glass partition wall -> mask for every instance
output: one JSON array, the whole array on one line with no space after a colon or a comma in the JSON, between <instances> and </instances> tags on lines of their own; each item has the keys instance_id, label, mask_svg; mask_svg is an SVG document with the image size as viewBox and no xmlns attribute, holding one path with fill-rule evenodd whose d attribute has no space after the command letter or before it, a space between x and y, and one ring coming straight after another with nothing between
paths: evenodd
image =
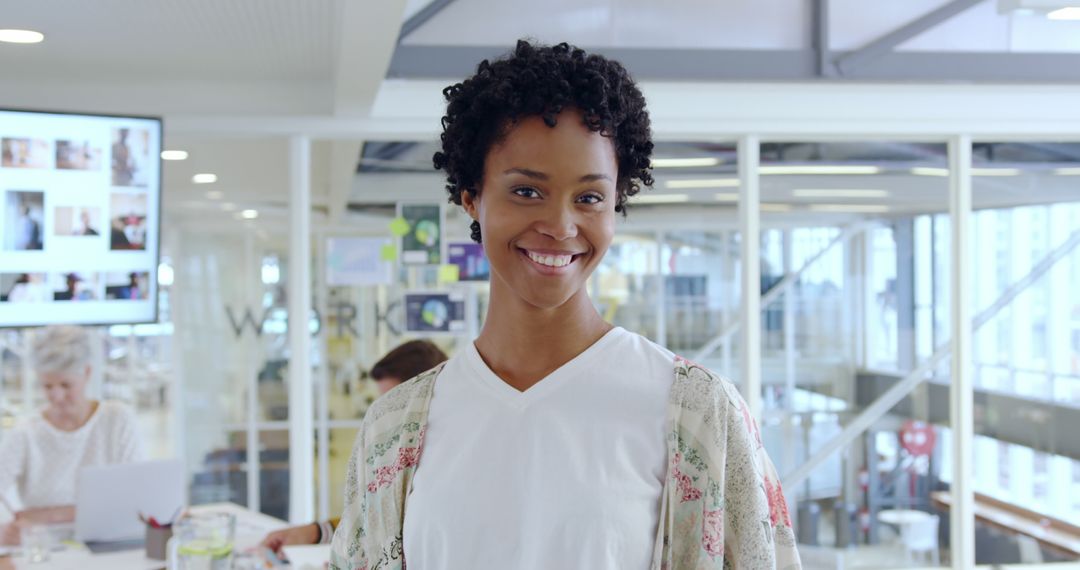
<instances>
[{"instance_id":1,"label":"glass partition wall","mask_svg":"<svg viewBox=\"0 0 1080 570\"><path fill-rule=\"evenodd\" d=\"M972 362L976 395L974 489L981 502L1014 505L1020 523L1044 529L1049 535L1080 526L1080 458L1074 422L1080 403L1080 316L1080 173L1080 143L1056 141L1008 142L979 141L973 146L972 241L970 265L974 284L972 304L973 324ZM1026 548L1023 541L991 527L978 527L975 542L997 552ZM1042 541L1038 551L1046 561L1077 558L1051 541Z\"/></svg>"},{"instance_id":2,"label":"glass partition wall","mask_svg":"<svg viewBox=\"0 0 1080 570\"><path fill-rule=\"evenodd\" d=\"M929 383L933 355L917 353L916 307L927 302L926 284L936 278L948 284L948 273L932 274L923 260L930 254L917 232L931 216L949 217L947 177L926 175L947 170L946 145L913 141L870 141L835 142L799 141L770 142L761 144L761 303L762 433L781 472L789 475L785 481L801 547L809 562L871 568L896 568L896 560L910 560L924 567L940 565L947 555L947 514L933 507L929 493L938 487L943 457L941 428L949 426L948 389ZM948 249L948 234L938 245Z\"/></svg>"},{"instance_id":3,"label":"glass partition wall","mask_svg":"<svg viewBox=\"0 0 1080 570\"><path fill-rule=\"evenodd\" d=\"M762 436L782 477L806 568L935 566L953 564L951 516L956 475L953 452L952 375L954 242L952 197L968 169L972 186L967 260L972 324L971 365L974 405L972 482L978 507L1021 513L1035 522L1006 529L979 522L971 529L978 563L1076 560L1077 553L1036 536L1035 528L1080 527L1080 452L1067 430L1080 405L1080 296L1080 143L974 141L971 162L958 172L945 141L851 139L755 140L757 156L741 171L735 142L666 142L656 145L655 187L634 199L608 254L588 285L604 317L724 374L744 390L745 339L758 339ZM257 231L182 233L165 240L162 323L151 327L113 327L103 332L98 395L134 402L158 456L179 455L187 460L193 502L233 501L285 519L289 504L287 278L290 266L285 232L265 227ZM406 266L396 262L390 279L380 284L342 285L328 282L329 242L346 237L390 238L395 203L361 203L351 206L357 222L314 232L312 341L316 514L339 515L345 468L359 422L378 392L367 371L381 355L404 340L427 335L451 355L479 331L486 307L487 281L452 279L437 265ZM430 143L368 143L363 155L380 158L359 170L357 183L395 188L393 195L439 204L441 180L423 164L432 149ZM4 330L0 430L33 408L34 379L23 358L24 333ZM450 333L410 333L404 303L409 292L447 293L463 303L464 326ZM747 329L742 316L747 251L755 251L760 312ZM758 225L754 245L743 241L745 183L757 184ZM468 222L451 206L444 206L443 237L447 243L468 243Z\"/></svg>"}]
</instances>

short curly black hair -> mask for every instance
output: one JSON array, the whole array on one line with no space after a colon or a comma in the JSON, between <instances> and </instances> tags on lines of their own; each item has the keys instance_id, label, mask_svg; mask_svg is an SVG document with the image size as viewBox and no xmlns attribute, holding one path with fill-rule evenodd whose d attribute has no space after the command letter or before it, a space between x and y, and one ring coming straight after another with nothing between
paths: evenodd
<instances>
[{"instance_id":1,"label":"short curly black hair","mask_svg":"<svg viewBox=\"0 0 1080 570\"><path fill-rule=\"evenodd\" d=\"M627 198L638 193L641 187L653 185L650 159L653 148L649 118L644 97L627 71L620 63L563 43L552 46L535 45L521 39L512 53L493 62L482 60L473 76L442 90L447 102L446 115L442 118L441 151L434 153L434 168L446 170L449 202L460 205L463 191L476 196L483 178L485 159L491 147L506 135L510 126L522 117L541 116L549 127L555 127L557 115L566 107L580 109L588 128L612 139L618 164L616 212L625 214ZM472 239L481 242L479 223L472 223Z\"/></svg>"}]
</instances>

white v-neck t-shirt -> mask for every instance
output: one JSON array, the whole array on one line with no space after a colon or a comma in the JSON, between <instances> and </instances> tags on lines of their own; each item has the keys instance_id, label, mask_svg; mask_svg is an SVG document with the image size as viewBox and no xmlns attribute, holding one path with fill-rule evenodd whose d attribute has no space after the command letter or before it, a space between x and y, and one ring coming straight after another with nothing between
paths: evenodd
<instances>
[{"instance_id":1,"label":"white v-neck t-shirt","mask_svg":"<svg viewBox=\"0 0 1080 570\"><path fill-rule=\"evenodd\" d=\"M472 343L448 361L435 383L421 458L406 503L403 534L404 555L410 570L523 570L578 569L645 570L650 567L657 530L661 493L667 465L666 416L669 393L674 376L674 354L638 335L616 327L578 356L522 393L511 387L489 370Z\"/></svg>"}]
</instances>

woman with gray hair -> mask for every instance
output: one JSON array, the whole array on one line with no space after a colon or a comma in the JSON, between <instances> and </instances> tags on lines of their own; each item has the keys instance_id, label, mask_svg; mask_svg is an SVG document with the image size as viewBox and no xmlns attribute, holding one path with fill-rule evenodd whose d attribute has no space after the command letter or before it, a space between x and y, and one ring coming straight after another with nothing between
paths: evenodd
<instances>
[{"instance_id":1,"label":"woman with gray hair","mask_svg":"<svg viewBox=\"0 0 1080 570\"><path fill-rule=\"evenodd\" d=\"M32 343L31 360L48 403L42 411L29 417L4 436L0 444L0 497L15 487L24 510L16 514L16 520L47 518L51 522L73 520L77 472L81 467L138 461L143 456L135 416L131 408L115 402L91 400L86 396L86 387L91 374L91 337L85 329L72 326L50 326L37 332Z\"/></svg>"}]
</instances>

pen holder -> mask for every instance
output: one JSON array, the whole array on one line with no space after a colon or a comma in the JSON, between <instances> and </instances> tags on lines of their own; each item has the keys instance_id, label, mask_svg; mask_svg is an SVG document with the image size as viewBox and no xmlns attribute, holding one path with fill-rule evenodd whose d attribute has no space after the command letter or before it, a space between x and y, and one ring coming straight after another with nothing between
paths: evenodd
<instances>
[{"instance_id":1,"label":"pen holder","mask_svg":"<svg viewBox=\"0 0 1080 570\"><path fill-rule=\"evenodd\" d=\"M146 538L145 542L146 554L148 558L156 560L165 560L167 553L167 544L173 533L171 526L155 527L147 524L146 529Z\"/></svg>"}]
</instances>

